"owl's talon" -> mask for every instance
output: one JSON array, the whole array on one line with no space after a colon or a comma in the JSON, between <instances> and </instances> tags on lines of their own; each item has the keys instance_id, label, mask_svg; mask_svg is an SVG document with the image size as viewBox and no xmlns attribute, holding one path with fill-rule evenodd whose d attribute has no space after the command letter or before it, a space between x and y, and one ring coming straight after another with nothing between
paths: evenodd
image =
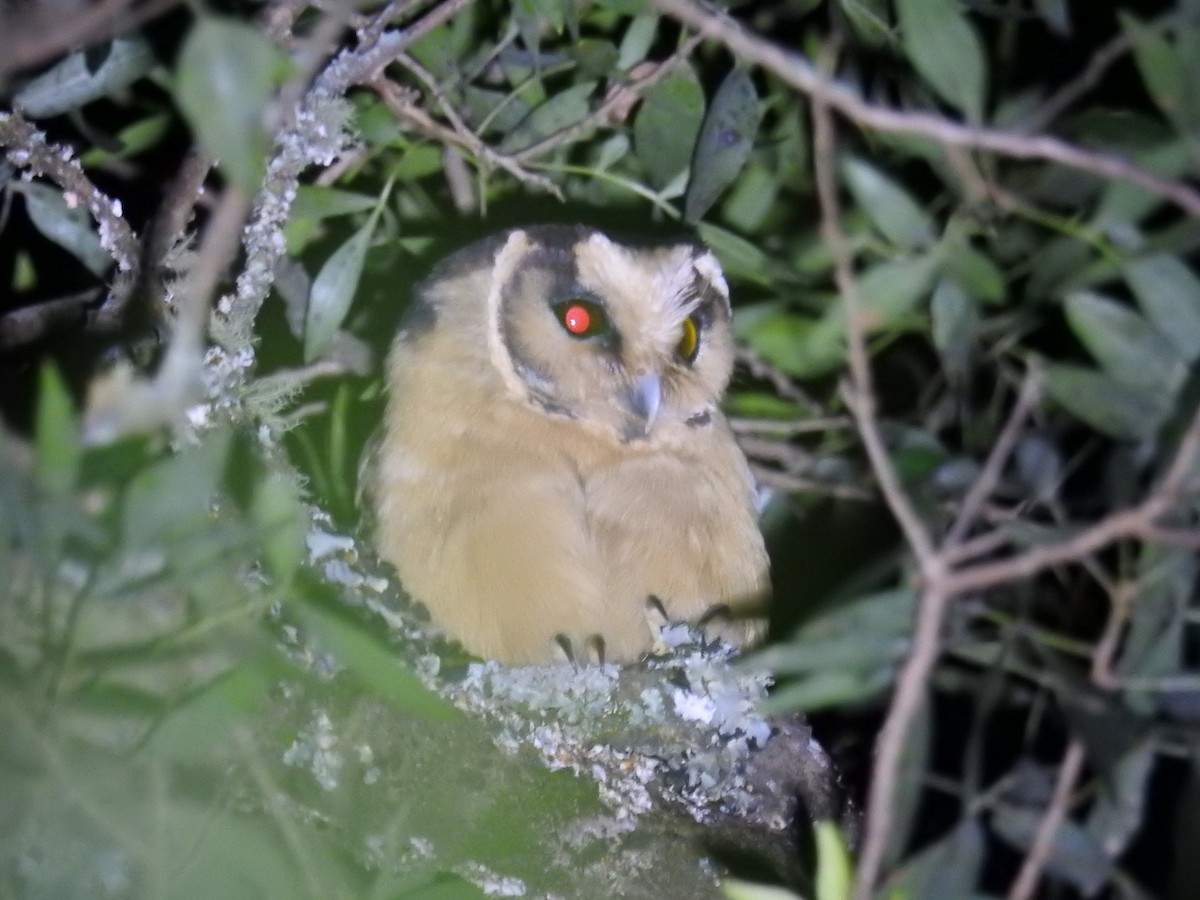
<instances>
[{"instance_id":1,"label":"owl's talon","mask_svg":"<svg viewBox=\"0 0 1200 900\"><path fill-rule=\"evenodd\" d=\"M662 628L666 627L671 621L661 600L656 595L649 595L646 599L643 612L653 638L657 641Z\"/></svg>"},{"instance_id":2,"label":"owl's talon","mask_svg":"<svg viewBox=\"0 0 1200 900\"><path fill-rule=\"evenodd\" d=\"M733 622L733 613L731 608L726 604L717 604L708 608L702 616L697 621L697 627L702 630L706 630L708 626L718 619L727 624Z\"/></svg>"},{"instance_id":3,"label":"owl's talon","mask_svg":"<svg viewBox=\"0 0 1200 900\"><path fill-rule=\"evenodd\" d=\"M572 665L576 665L576 660L572 642L570 638L565 634L559 633L554 636L553 640L558 650L564 658L563 661Z\"/></svg>"},{"instance_id":4,"label":"owl's talon","mask_svg":"<svg viewBox=\"0 0 1200 900\"><path fill-rule=\"evenodd\" d=\"M585 645L588 651L588 662L595 665L603 665L605 661L605 642L603 637L597 634L593 634L587 638Z\"/></svg>"}]
</instances>

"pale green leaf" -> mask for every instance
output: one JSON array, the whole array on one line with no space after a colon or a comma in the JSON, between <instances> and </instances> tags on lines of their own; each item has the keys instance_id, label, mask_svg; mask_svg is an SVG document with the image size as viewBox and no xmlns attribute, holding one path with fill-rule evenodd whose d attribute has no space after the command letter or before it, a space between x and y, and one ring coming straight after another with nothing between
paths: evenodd
<instances>
[{"instance_id":1,"label":"pale green leaf","mask_svg":"<svg viewBox=\"0 0 1200 900\"><path fill-rule=\"evenodd\" d=\"M60 190L38 182L18 184L17 189L24 195L27 212L31 221L44 236L73 255L95 276L102 276L113 266L113 258L101 245L93 219L85 207L77 201L70 205Z\"/></svg>"},{"instance_id":2,"label":"pale green leaf","mask_svg":"<svg viewBox=\"0 0 1200 900\"><path fill-rule=\"evenodd\" d=\"M705 99L699 80L691 66L683 64L678 66L665 78L648 89L634 121L633 135L635 152L646 171L652 184L659 187L668 183L689 164L704 115Z\"/></svg>"},{"instance_id":3,"label":"pale green leaf","mask_svg":"<svg viewBox=\"0 0 1200 900\"><path fill-rule=\"evenodd\" d=\"M685 219L689 222L698 222L722 193L738 176L751 153L763 112L762 106L750 74L745 69L735 68L725 78L713 99L702 125L692 160L691 172L685 202Z\"/></svg>"},{"instance_id":4,"label":"pale green leaf","mask_svg":"<svg viewBox=\"0 0 1200 900\"><path fill-rule=\"evenodd\" d=\"M852 895L853 881L853 869L849 848L836 823L826 820L814 822L813 827L817 861L816 886L816 900L846 900Z\"/></svg>"},{"instance_id":5,"label":"pale green leaf","mask_svg":"<svg viewBox=\"0 0 1200 900\"><path fill-rule=\"evenodd\" d=\"M41 370L35 422L35 474L38 484L48 492L64 494L73 489L78 476L82 455L74 406L68 389L57 369L51 363L44 363Z\"/></svg>"},{"instance_id":6,"label":"pale green leaf","mask_svg":"<svg viewBox=\"0 0 1200 900\"><path fill-rule=\"evenodd\" d=\"M368 222L361 227L328 258L313 281L309 296L304 335L304 356L307 363L317 359L328 347L348 312L359 284L366 255L374 231L376 219L373 215Z\"/></svg>"},{"instance_id":7,"label":"pale green leaf","mask_svg":"<svg viewBox=\"0 0 1200 900\"><path fill-rule=\"evenodd\" d=\"M1142 309L1158 331L1173 345L1176 352L1190 365L1200 356L1200 278L1178 258L1164 254L1156 254L1133 261L1125 266L1125 276Z\"/></svg>"},{"instance_id":8,"label":"pale green leaf","mask_svg":"<svg viewBox=\"0 0 1200 900\"><path fill-rule=\"evenodd\" d=\"M305 218L324 219L371 210L378 204L378 198L368 194L362 194L326 186L301 184L297 187L296 196L291 209L291 215L295 218Z\"/></svg>"},{"instance_id":9,"label":"pale green leaf","mask_svg":"<svg viewBox=\"0 0 1200 900\"><path fill-rule=\"evenodd\" d=\"M938 351L948 372L957 375L964 375L969 362L979 318L977 303L953 279L943 278L938 281L931 298L932 335L934 344Z\"/></svg>"},{"instance_id":10,"label":"pale green leaf","mask_svg":"<svg viewBox=\"0 0 1200 900\"><path fill-rule=\"evenodd\" d=\"M884 0L838 0L838 4L855 33L869 46L881 46L893 41L892 27L889 22L888 3Z\"/></svg>"},{"instance_id":11,"label":"pale green leaf","mask_svg":"<svg viewBox=\"0 0 1200 900\"><path fill-rule=\"evenodd\" d=\"M750 882L732 878L722 879L721 888L728 900L805 900L801 896L785 888L777 886Z\"/></svg>"},{"instance_id":12,"label":"pale green leaf","mask_svg":"<svg viewBox=\"0 0 1200 900\"><path fill-rule=\"evenodd\" d=\"M1066 0L1034 0L1034 8L1040 18L1051 30L1061 36L1069 36L1072 32L1070 11Z\"/></svg>"},{"instance_id":13,"label":"pale green leaf","mask_svg":"<svg viewBox=\"0 0 1200 900\"><path fill-rule=\"evenodd\" d=\"M917 70L941 98L961 111L972 122L981 122L987 88L984 50L974 28L967 17L965 5L957 0L897 0L896 6L901 28L901 36L906 53Z\"/></svg>"},{"instance_id":14,"label":"pale green leaf","mask_svg":"<svg viewBox=\"0 0 1200 900\"><path fill-rule=\"evenodd\" d=\"M532 111L504 140L502 146L506 151L517 152L556 132L575 124L588 116L590 109L589 99L596 89L596 81L586 81L555 93L544 102L535 107Z\"/></svg>"},{"instance_id":15,"label":"pale green leaf","mask_svg":"<svg viewBox=\"0 0 1200 900\"><path fill-rule=\"evenodd\" d=\"M842 175L847 186L862 210L877 230L889 241L901 249L911 250L927 246L935 239L933 221L901 185L874 166L860 159L846 158L841 165Z\"/></svg>"},{"instance_id":16,"label":"pale green leaf","mask_svg":"<svg viewBox=\"0 0 1200 900\"><path fill-rule=\"evenodd\" d=\"M31 118L56 116L126 88L149 71L154 64L153 52L145 40L137 36L113 39L98 65L89 65L92 51L76 51L45 72L26 83L13 97L13 107Z\"/></svg>"},{"instance_id":17,"label":"pale green leaf","mask_svg":"<svg viewBox=\"0 0 1200 900\"><path fill-rule=\"evenodd\" d=\"M1133 387L1117 381L1104 373L1083 367L1058 364L1046 366L1045 383L1048 394L1074 416L1102 433L1119 439L1143 440L1154 436L1171 411L1172 401L1157 390Z\"/></svg>"},{"instance_id":18,"label":"pale green leaf","mask_svg":"<svg viewBox=\"0 0 1200 900\"><path fill-rule=\"evenodd\" d=\"M658 15L636 15L646 9L642 0L622 0L616 4L613 0L602 0L602 5L626 6L630 8L614 10L636 16L626 29L619 48L618 69L626 71L644 60L652 47L658 30L659 19Z\"/></svg>"},{"instance_id":19,"label":"pale green leaf","mask_svg":"<svg viewBox=\"0 0 1200 900\"><path fill-rule=\"evenodd\" d=\"M80 163L86 167L96 166L106 162L121 160L135 156L152 147L167 133L172 117L164 113L147 117L122 129L116 136L120 149L111 151L96 147L80 155Z\"/></svg>"},{"instance_id":20,"label":"pale green leaf","mask_svg":"<svg viewBox=\"0 0 1200 900\"><path fill-rule=\"evenodd\" d=\"M1185 376L1185 367L1169 341L1129 307L1103 296L1089 292L1077 292L1067 298L1065 306L1066 315L1072 330L1110 377L1131 387L1173 392Z\"/></svg>"},{"instance_id":21,"label":"pale green leaf","mask_svg":"<svg viewBox=\"0 0 1200 900\"><path fill-rule=\"evenodd\" d=\"M1132 42L1133 55L1147 91L1167 118L1185 131L1193 127L1192 117L1193 105L1189 96L1197 87L1189 82L1189 72L1178 50L1160 30L1143 24L1130 14L1120 14L1121 26Z\"/></svg>"},{"instance_id":22,"label":"pale green leaf","mask_svg":"<svg viewBox=\"0 0 1200 900\"><path fill-rule=\"evenodd\" d=\"M289 582L304 558L305 521L296 482L279 473L269 473L259 478L255 486L251 506L251 517L259 532L261 550L268 569L279 582Z\"/></svg>"},{"instance_id":23,"label":"pale green leaf","mask_svg":"<svg viewBox=\"0 0 1200 900\"><path fill-rule=\"evenodd\" d=\"M256 29L247 23L220 17L206 17L197 22L188 35L180 52L174 91L180 108L202 145L218 162L218 167L228 180L249 196L256 191L263 175L269 139L264 119L267 106L277 85L288 70L287 58Z\"/></svg>"},{"instance_id":24,"label":"pale green leaf","mask_svg":"<svg viewBox=\"0 0 1200 900\"><path fill-rule=\"evenodd\" d=\"M365 628L348 618L341 610L327 609L317 603L297 603L290 608L321 646L331 650L365 687L400 710L428 718L445 720L457 715L456 709L439 695L426 688L417 675Z\"/></svg>"}]
</instances>

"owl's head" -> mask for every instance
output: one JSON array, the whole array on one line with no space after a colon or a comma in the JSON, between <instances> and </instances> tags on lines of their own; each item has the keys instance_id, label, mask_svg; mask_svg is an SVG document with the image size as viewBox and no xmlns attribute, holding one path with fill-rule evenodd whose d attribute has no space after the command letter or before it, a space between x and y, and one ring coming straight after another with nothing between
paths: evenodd
<instances>
[{"instance_id":1,"label":"owl's head","mask_svg":"<svg viewBox=\"0 0 1200 900\"><path fill-rule=\"evenodd\" d=\"M585 226L540 226L508 231L460 251L435 269L420 291L416 331L432 330L452 337L446 351L459 357L458 362L498 380L506 397L546 415L574 419L627 443L651 438L672 423L707 424L729 380L733 357L729 295L720 267L712 253L695 243L648 247L621 243Z\"/></svg>"}]
</instances>

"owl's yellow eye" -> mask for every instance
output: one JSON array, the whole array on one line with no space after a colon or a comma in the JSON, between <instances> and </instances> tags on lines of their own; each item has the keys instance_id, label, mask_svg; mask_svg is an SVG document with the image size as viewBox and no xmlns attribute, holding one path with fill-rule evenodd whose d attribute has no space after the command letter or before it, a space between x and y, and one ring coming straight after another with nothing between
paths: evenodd
<instances>
[{"instance_id":1,"label":"owl's yellow eye","mask_svg":"<svg viewBox=\"0 0 1200 900\"><path fill-rule=\"evenodd\" d=\"M582 338L602 334L608 330L608 321L604 311L598 304L578 297L556 306L555 311L561 325L572 336Z\"/></svg>"},{"instance_id":2,"label":"owl's yellow eye","mask_svg":"<svg viewBox=\"0 0 1200 900\"><path fill-rule=\"evenodd\" d=\"M700 328L695 316L690 316L683 324L677 349L678 356L690 364L695 358L699 348Z\"/></svg>"}]
</instances>

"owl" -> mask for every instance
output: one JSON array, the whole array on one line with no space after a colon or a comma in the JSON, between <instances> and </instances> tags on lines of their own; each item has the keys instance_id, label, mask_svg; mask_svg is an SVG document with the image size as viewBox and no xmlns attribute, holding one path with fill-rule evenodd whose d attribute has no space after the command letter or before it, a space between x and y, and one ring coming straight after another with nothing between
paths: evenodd
<instances>
[{"instance_id":1,"label":"owl","mask_svg":"<svg viewBox=\"0 0 1200 900\"><path fill-rule=\"evenodd\" d=\"M406 592L427 607L434 622L474 654L512 664L541 664L559 659L629 661L652 649L663 620L699 621L737 645L757 638L768 588L768 561L754 506L752 476L718 405L731 373L733 350L729 293L715 256L692 243L652 248L622 243L585 226L537 226L506 231L468 247L438 264L420 288L390 352L386 372L388 398L372 487L380 555L395 566Z\"/></svg>"}]
</instances>

